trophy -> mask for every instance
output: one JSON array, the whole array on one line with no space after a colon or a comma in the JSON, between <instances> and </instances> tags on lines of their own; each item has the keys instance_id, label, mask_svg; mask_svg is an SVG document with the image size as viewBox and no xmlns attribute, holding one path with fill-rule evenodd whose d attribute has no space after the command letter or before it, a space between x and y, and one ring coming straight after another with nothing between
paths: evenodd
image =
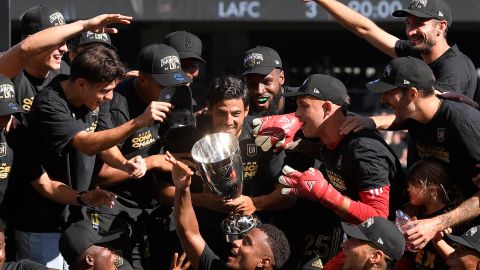
<instances>
[{"instance_id":1,"label":"trophy","mask_svg":"<svg viewBox=\"0 0 480 270\"><path fill-rule=\"evenodd\" d=\"M199 172L204 183L210 190L214 194L221 197L226 200L230 199L234 199L242 195L243 183L243 166L238 139L234 136L227 133L215 133L206 136L195 143L191 151L192 157L195 161ZM225 235L228 242L231 242L237 239L243 238L245 234L257 225L258 220L255 215L231 215L222 221L221 228Z\"/></svg>"}]
</instances>

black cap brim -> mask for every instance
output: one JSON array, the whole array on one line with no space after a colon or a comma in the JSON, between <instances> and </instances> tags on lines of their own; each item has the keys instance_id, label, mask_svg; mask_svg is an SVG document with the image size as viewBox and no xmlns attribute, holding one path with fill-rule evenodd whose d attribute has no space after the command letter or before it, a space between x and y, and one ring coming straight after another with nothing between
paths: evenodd
<instances>
[{"instance_id":1,"label":"black cap brim","mask_svg":"<svg viewBox=\"0 0 480 270\"><path fill-rule=\"evenodd\" d=\"M107 234L101 234L101 238L96 241L95 244L102 244L110 242L120 238L123 232L119 230L117 230Z\"/></svg>"},{"instance_id":2,"label":"black cap brim","mask_svg":"<svg viewBox=\"0 0 480 270\"><path fill-rule=\"evenodd\" d=\"M242 73L242 77L243 76L250 74L254 74L267 75L271 73L275 68L276 67L259 67L255 68L246 70Z\"/></svg>"},{"instance_id":3,"label":"black cap brim","mask_svg":"<svg viewBox=\"0 0 480 270\"><path fill-rule=\"evenodd\" d=\"M376 80L366 84L367 89L372 92L377 93L383 93L399 87L382 81L380 80Z\"/></svg>"},{"instance_id":4,"label":"black cap brim","mask_svg":"<svg viewBox=\"0 0 480 270\"><path fill-rule=\"evenodd\" d=\"M175 86L192 82L191 78L187 76L185 72L181 71L182 72L177 72L165 74L151 74L154 79L162 86L167 87Z\"/></svg>"},{"instance_id":5,"label":"black cap brim","mask_svg":"<svg viewBox=\"0 0 480 270\"><path fill-rule=\"evenodd\" d=\"M194 58L194 59L198 60L203 63L207 63L206 62L202 57L197 54L190 52L178 52L179 54L180 59Z\"/></svg>"},{"instance_id":6,"label":"black cap brim","mask_svg":"<svg viewBox=\"0 0 480 270\"><path fill-rule=\"evenodd\" d=\"M14 102L4 102L0 103L0 116L4 116L22 112L22 110L18 104Z\"/></svg>"},{"instance_id":7,"label":"black cap brim","mask_svg":"<svg viewBox=\"0 0 480 270\"><path fill-rule=\"evenodd\" d=\"M392 16L395 17L405 17L408 15L410 15L421 18L435 18L431 14L417 10L404 9L402 10L397 10L392 13Z\"/></svg>"},{"instance_id":8,"label":"black cap brim","mask_svg":"<svg viewBox=\"0 0 480 270\"><path fill-rule=\"evenodd\" d=\"M476 247L469 243L464 239L460 236L456 236L451 234L446 234L447 237L451 240L457 243L480 252L480 247Z\"/></svg>"},{"instance_id":9,"label":"black cap brim","mask_svg":"<svg viewBox=\"0 0 480 270\"><path fill-rule=\"evenodd\" d=\"M342 227L344 231L348 236L358 239L371 242L370 241L370 239L361 231L357 225L349 224L350 223L341 222Z\"/></svg>"}]
</instances>

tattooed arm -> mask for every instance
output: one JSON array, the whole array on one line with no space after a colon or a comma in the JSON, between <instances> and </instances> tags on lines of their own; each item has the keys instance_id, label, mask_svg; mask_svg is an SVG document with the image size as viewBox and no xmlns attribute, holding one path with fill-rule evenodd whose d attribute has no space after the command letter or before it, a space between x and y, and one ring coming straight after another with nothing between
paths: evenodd
<instances>
[{"instance_id":1,"label":"tattooed arm","mask_svg":"<svg viewBox=\"0 0 480 270\"><path fill-rule=\"evenodd\" d=\"M414 227L406 231L406 235L409 242L418 250L423 249L428 242L434 237L436 233L448 228L465 222L480 216L480 192L477 192L475 195L466 200L456 208L448 212L429 219L423 219L410 222Z\"/></svg>"}]
</instances>

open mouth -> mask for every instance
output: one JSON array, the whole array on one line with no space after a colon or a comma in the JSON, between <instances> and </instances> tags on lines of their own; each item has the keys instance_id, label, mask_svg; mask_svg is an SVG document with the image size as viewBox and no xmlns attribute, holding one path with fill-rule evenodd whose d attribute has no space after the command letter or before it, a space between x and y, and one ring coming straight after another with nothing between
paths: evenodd
<instances>
[{"instance_id":1,"label":"open mouth","mask_svg":"<svg viewBox=\"0 0 480 270\"><path fill-rule=\"evenodd\" d=\"M263 105L268 102L269 98L270 97L267 97L261 96L256 99L257 104Z\"/></svg>"}]
</instances>

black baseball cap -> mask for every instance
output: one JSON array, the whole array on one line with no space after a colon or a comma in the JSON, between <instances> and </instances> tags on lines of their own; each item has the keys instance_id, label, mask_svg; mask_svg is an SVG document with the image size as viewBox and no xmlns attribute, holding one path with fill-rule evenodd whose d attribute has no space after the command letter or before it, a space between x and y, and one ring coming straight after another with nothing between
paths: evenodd
<instances>
[{"instance_id":1,"label":"black baseball cap","mask_svg":"<svg viewBox=\"0 0 480 270\"><path fill-rule=\"evenodd\" d=\"M56 9L52 7L39 5L31 8L24 13L21 18L21 22L22 36L25 37L40 31L54 26L65 25L65 20L62 14Z\"/></svg>"},{"instance_id":2,"label":"black baseball cap","mask_svg":"<svg viewBox=\"0 0 480 270\"><path fill-rule=\"evenodd\" d=\"M205 63L205 60L201 57L202 51L202 42L199 37L189 32L185 31L176 31L166 35L163 42L168 45L176 49L181 59L193 58L202 62Z\"/></svg>"},{"instance_id":3,"label":"black baseball cap","mask_svg":"<svg viewBox=\"0 0 480 270\"><path fill-rule=\"evenodd\" d=\"M15 92L13 84L11 80L5 76L0 74L0 116L4 116L16 113L22 112L21 108L18 104L15 99Z\"/></svg>"},{"instance_id":4,"label":"black baseball cap","mask_svg":"<svg viewBox=\"0 0 480 270\"><path fill-rule=\"evenodd\" d=\"M138 57L138 67L140 72L151 74L160 85L164 87L169 87L192 82L192 81L181 68L180 58L177 51L173 48L164 44L158 43L149 45L142 49Z\"/></svg>"},{"instance_id":5,"label":"black baseball cap","mask_svg":"<svg viewBox=\"0 0 480 270\"><path fill-rule=\"evenodd\" d=\"M278 53L273 49L269 47L263 46L258 46L245 52L243 59L243 65L244 69L242 75L243 76L250 74L255 74L268 75L274 68L282 69L282 62L280 57Z\"/></svg>"},{"instance_id":6,"label":"black baseball cap","mask_svg":"<svg viewBox=\"0 0 480 270\"><path fill-rule=\"evenodd\" d=\"M403 57L399 58L396 58L390 61L386 67L380 79L367 83L366 86L370 91L377 93L381 93L389 91L399 87L405 88L414 87L418 88L420 90L427 90L432 89L435 85L435 77L430 67L423 61L417 58L411 57Z\"/></svg>"},{"instance_id":7,"label":"black baseball cap","mask_svg":"<svg viewBox=\"0 0 480 270\"><path fill-rule=\"evenodd\" d=\"M375 246L393 259L398 260L402 257L405 247L405 239L402 233L398 229L394 223L382 217L376 216L378 217L372 217L360 224L356 225L350 224L343 222L341 224L346 234L351 237L370 242Z\"/></svg>"},{"instance_id":8,"label":"black baseball cap","mask_svg":"<svg viewBox=\"0 0 480 270\"><path fill-rule=\"evenodd\" d=\"M282 95L286 97L298 96L305 95L310 95L322 100L329 101L340 106L346 106L350 105L350 99L348 95L347 90L344 84L339 80L329 75L321 74L314 74L309 76L299 88L298 91L294 92L283 93Z\"/></svg>"},{"instance_id":9,"label":"black baseball cap","mask_svg":"<svg viewBox=\"0 0 480 270\"><path fill-rule=\"evenodd\" d=\"M72 224L63 232L59 240L59 249L61 253L64 258L70 265L86 250L93 245L106 243L117 239L121 237L122 232L116 231L109 233L102 234L93 228L91 220L83 220Z\"/></svg>"},{"instance_id":10,"label":"black baseball cap","mask_svg":"<svg viewBox=\"0 0 480 270\"><path fill-rule=\"evenodd\" d=\"M440 20L446 20L449 27L452 23L452 18L450 8L447 3L443 0L412 0L407 8L402 10L397 10L392 13L392 16L397 17L405 17L409 14L421 18L434 18Z\"/></svg>"},{"instance_id":11,"label":"black baseball cap","mask_svg":"<svg viewBox=\"0 0 480 270\"><path fill-rule=\"evenodd\" d=\"M95 43L100 43L116 51L117 49L112 45L111 40L111 39L108 33L96 33L91 31L87 31L79 35L72 39L69 45L73 48L77 48L84 45Z\"/></svg>"},{"instance_id":12,"label":"black baseball cap","mask_svg":"<svg viewBox=\"0 0 480 270\"><path fill-rule=\"evenodd\" d=\"M451 240L462 245L475 250L480 253L480 225L478 225L471 228L461 236L457 236L449 234L445 235Z\"/></svg>"}]
</instances>

